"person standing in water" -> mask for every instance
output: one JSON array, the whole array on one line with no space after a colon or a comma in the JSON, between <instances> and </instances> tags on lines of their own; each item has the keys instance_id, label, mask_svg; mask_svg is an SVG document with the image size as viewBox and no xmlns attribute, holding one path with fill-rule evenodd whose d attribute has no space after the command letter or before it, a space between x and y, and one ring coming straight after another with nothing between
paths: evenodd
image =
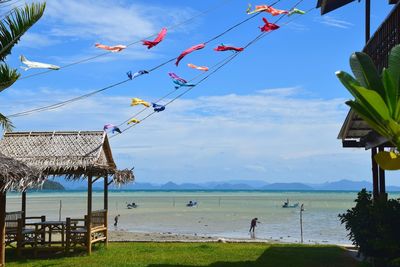
<instances>
[{"instance_id":1,"label":"person standing in water","mask_svg":"<svg viewBox=\"0 0 400 267\"><path fill-rule=\"evenodd\" d=\"M258 218L253 218L251 221L250 229L249 232L254 234L255 230L255 227L258 225L256 224L261 222L258 221Z\"/></svg>"},{"instance_id":2,"label":"person standing in water","mask_svg":"<svg viewBox=\"0 0 400 267\"><path fill-rule=\"evenodd\" d=\"M117 227L119 218L120 216L120 215L119 213L116 217L115 215L114 222L114 226Z\"/></svg>"}]
</instances>

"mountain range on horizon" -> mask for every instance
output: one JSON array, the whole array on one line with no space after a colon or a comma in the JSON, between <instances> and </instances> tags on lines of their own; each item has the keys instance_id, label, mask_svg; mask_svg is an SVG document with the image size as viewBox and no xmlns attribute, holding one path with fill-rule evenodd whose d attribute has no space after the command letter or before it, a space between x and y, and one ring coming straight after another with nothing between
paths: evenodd
<instances>
[{"instance_id":1,"label":"mountain range on horizon","mask_svg":"<svg viewBox=\"0 0 400 267\"><path fill-rule=\"evenodd\" d=\"M372 190L372 183L367 181L353 181L344 179L338 181L316 184L300 183L296 182L290 183L269 183L258 180L233 180L218 182L192 183L184 183L178 184L171 181L163 184L143 183L134 183L122 186L119 189L121 190L154 191L161 190L159 191L200 190L212 190L216 191L233 190L238 190L247 191L256 190L297 191L360 191L363 187L368 190ZM84 181L70 183L60 179L59 182L68 190L80 190L86 188L86 182ZM387 186L386 191L400 191L400 186ZM103 187L102 183L98 185L94 184L93 189L102 189Z\"/></svg>"}]
</instances>

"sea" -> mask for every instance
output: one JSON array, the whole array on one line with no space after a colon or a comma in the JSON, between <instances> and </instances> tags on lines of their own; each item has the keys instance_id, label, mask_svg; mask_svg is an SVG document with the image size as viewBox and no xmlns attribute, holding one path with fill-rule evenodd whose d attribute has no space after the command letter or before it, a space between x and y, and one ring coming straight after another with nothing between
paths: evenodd
<instances>
[{"instance_id":1,"label":"sea","mask_svg":"<svg viewBox=\"0 0 400 267\"><path fill-rule=\"evenodd\" d=\"M298 243L301 239L301 228L302 226L304 243L331 244L351 244L344 226L340 221L338 215L353 207L357 192L322 192L312 191L308 192L280 191L211 191L181 191L177 192L169 191L109 191L109 220L110 230L117 230L146 233L166 233L229 238L250 239L249 230L251 219L257 217L260 222L256 229L255 238L281 242ZM46 220L63 220L67 217L76 218L83 218L87 207L87 193L83 191L62 191L46 192L27 192L27 216L35 216L46 215ZM21 209L21 194L11 193L7 197L7 211L17 211ZM103 209L103 192L95 191L93 195L93 209ZM302 224L300 224L300 207L294 208L282 208L283 203L288 199L291 204L304 204L304 210L302 214ZM114 217L120 215L117 228L113 227ZM137 208L128 209L126 204L136 202ZM185 206L190 201L196 201L198 206L192 207ZM400 198L400 193L393 193L388 196L394 198Z\"/></svg>"}]
</instances>

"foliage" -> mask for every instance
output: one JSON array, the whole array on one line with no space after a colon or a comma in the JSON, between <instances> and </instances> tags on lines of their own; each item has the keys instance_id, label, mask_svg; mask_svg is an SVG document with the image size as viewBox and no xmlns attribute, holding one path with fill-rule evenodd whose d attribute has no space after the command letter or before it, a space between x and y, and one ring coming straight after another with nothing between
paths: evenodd
<instances>
[{"instance_id":1,"label":"foliage","mask_svg":"<svg viewBox=\"0 0 400 267\"><path fill-rule=\"evenodd\" d=\"M345 103L349 106L373 128L379 134L387 138L400 149L400 44L391 50L389 57L389 68L383 69L381 74L379 74L372 60L367 54L359 52L353 53L350 58L350 65L355 78L343 71L338 71L336 75L349 92L356 98Z\"/></svg>"},{"instance_id":2,"label":"foliage","mask_svg":"<svg viewBox=\"0 0 400 267\"><path fill-rule=\"evenodd\" d=\"M9 67L5 62L6 57L11 53L12 49L19 41L23 34L41 18L44 12L45 7L45 3L32 3L30 4L26 4L24 8L16 8L9 14L5 18L0 21L0 59L3 63L0 64L0 92L11 86L20 76L16 70ZM12 129L13 126L9 119L0 113L0 127L8 131ZM0 1L0 5L8 1Z\"/></svg>"},{"instance_id":3,"label":"foliage","mask_svg":"<svg viewBox=\"0 0 400 267\"><path fill-rule=\"evenodd\" d=\"M370 194L364 189L358 193L355 207L346 211L346 213L339 215L341 222L349 232L349 238L359 249L365 256L383 260L385 261L400 257L400 230L399 226L400 220L400 200L380 198L373 200Z\"/></svg>"},{"instance_id":4,"label":"foliage","mask_svg":"<svg viewBox=\"0 0 400 267\"><path fill-rule=\"evenodd\" d=\"M94 266L123 267L121 266L144 267L193 267L197 266L208 267L216 267L220 266L233 267L286 267L290 266L303 267L313 267L332 266L351 267L362 266L350 257L344 249L334 246L299 245L291 244L286 245L253 243L157 243L126 242L128 243L110 243L107 249L96 249L91 256L77 255L70 257L61 257L46 259L38 259L34 260L21 258L9 252L6 259L8 267L19 266Z\"/></svg>"}]
</instances>

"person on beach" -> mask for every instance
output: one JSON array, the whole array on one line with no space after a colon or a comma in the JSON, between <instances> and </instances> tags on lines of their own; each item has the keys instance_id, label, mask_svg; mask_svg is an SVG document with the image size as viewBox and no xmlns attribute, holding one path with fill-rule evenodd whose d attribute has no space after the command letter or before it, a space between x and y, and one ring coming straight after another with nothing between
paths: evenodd
<instances>
[{"instance_id":1,"label":"person on beach","mask_svg":"<svg viewBox=\"0 0 400 267\"><path fill-rule=\"evenodd\" d=\"M250 231L249 229L250 234L252 231L253 235L255 231L255 227L258 225L256 224L261 222L258 221L258 218L254 218L251 220Z\"/></svg>"},{"instance_id":2,"label":"person on beach","mask_svg":"<svg viewBox=\"0 0 400 267\"><path fill-rule=\"evenodd\" d=\"M114 226L117 227L119 218L120 216L120 215L119 213L116 217L115 215L114 222Z\"/></svg>"}]
</instances>

